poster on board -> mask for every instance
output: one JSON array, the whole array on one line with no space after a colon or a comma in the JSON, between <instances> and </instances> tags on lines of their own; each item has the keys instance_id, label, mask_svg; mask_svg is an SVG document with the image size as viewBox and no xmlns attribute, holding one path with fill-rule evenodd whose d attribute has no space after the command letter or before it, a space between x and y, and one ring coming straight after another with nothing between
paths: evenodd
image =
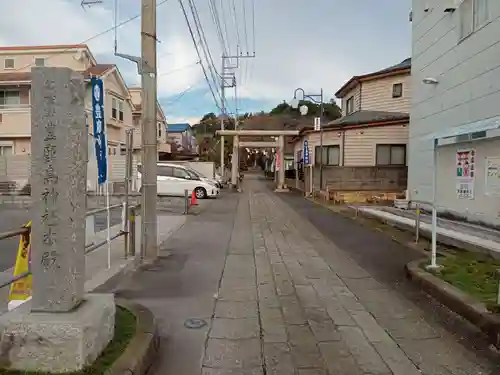
<instances>
[{"instance_id":1,"label":"poster on board","mask_svg":"<svg viewBox=\"0 0 500 375\"><path fill-rule=\"evenodd\" d=\"M475 149L461 149L456 152L456 190L457 198L466 199L474 199L474 184L476 171L475 170L475 162L476 156Z\"/></svg>"},{"instance_id":2,"label":"poster on board","mask_svg":"<svg viewBox=\"0 0 500 375\"><path fill-rule=\"evenodd\" d=\"M496 196L500 195L500 157L487 157L485 165L485 194L488 195L496 195Z\"/></svg>"}]
</instances>

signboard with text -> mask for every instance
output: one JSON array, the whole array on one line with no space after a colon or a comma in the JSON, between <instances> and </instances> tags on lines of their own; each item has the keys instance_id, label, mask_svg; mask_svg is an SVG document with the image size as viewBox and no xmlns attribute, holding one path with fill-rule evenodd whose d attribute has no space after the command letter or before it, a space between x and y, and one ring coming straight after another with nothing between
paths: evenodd
<instances>
[{"instance_id":1,"label":"signboard with text","mask_svg":"<svg viewBox=\"0 0 500 375\"><path fill-rule=\"evenodd\" d=\"M103 88L103 83L101 79L97 77L92 77L91 81L92 89L92 106L93 126L93 130L98 173L98 183L103 185L107 180L107 152L106 129L105 125L103 95L104 95Z\"/></svg>"},{"instance_id":2,"label":"signboard with text","mask_svg":"<svg viewBox=\"0 0 500 375\"><path fill-rule=\"evenodd\" d=\"M310 157L309 153L308 140L306 139L303 144L303 151L304 159L303 157L304 165L309 165L310 163Z\"/></svg>"}]
</instances>

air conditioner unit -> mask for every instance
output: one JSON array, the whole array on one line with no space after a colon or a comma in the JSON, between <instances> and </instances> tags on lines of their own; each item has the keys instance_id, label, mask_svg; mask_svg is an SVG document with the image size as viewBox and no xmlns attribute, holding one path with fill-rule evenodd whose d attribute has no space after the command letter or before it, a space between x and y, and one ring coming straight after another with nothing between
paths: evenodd
<instances>
[{"instance_id":1,"label":"air conditioner unit","mask_svg":"<svg viewBox=\"0 0 500 375\"><path fill-rule=\"evenodd\" d=\"M464 0L447 0L447 4L444 10L445 13L452 13L456 11L462 2Z\"/></svg>"}]
</instances>

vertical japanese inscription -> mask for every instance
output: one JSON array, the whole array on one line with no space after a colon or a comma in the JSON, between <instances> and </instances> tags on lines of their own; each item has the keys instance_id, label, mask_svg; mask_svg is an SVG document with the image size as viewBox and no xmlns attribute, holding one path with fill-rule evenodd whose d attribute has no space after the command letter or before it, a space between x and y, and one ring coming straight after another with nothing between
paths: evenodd
<instances>
[{"instance_id":1,"label":"vertical japanese inscription","mask_svg":"<svg viewBox=\"0 0 500 375\"><path fill-rule=\"evenodd\" d=\"M81 302L84 293L85 269L85 223L86 201L87 133L84 104L85 91L83 77L67 68L40 67L32 69L32 98L31 103L32 133L32 194L36 201L32 212L33 222L32 230L33 256L32 261L33 283L32 311L45 312L65 312L70 311Z\"/></svg>"},{"instance_id":2,"label":"vertical japanese inscription","mask_svg":"<svg viewBox=\"0 0 500 375\"><path fill-rule=\"evenodd\" d=\"M41 195L42 210L40 219L42 223L43 233L43 242L46 246L41 259L41 265L45 271L53 268L61 268L58 263L57 242L57 233L58 217L56 213L59 193L58 189L59 177L55 167L55 163L57 156L57 139L55 117L55 96L52 94L56 83L48 78L45 82L46 91L44 97L45 106L43 111L43 115L46 120L43 125L44 126L43 151L43 189Z\"/></svg>"}]
</instances>

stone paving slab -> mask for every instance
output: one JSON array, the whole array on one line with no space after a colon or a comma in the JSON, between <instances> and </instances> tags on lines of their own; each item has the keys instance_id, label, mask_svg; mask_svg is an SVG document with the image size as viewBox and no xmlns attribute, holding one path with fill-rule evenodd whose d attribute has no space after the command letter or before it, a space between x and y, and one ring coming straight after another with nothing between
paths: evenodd
<instances>
[{"instance_id":1,"label":"stone paving slab","mask_svg":"<svg viewBox=\"0 0 500 375\"><path fill-rule=\"evenodd\" d=\"M202 375L262 374L327 375L387 375L492 374L489 365L467 350L441 328L427 321L417 306L374 278L370 274L337 248L265 187L261 181L247 179L241 195L219 290L216 296L214 315L210 325L204 358ZM329 250L328 261L319 256L318 249Z\"/></svg>"}]
</instances>

